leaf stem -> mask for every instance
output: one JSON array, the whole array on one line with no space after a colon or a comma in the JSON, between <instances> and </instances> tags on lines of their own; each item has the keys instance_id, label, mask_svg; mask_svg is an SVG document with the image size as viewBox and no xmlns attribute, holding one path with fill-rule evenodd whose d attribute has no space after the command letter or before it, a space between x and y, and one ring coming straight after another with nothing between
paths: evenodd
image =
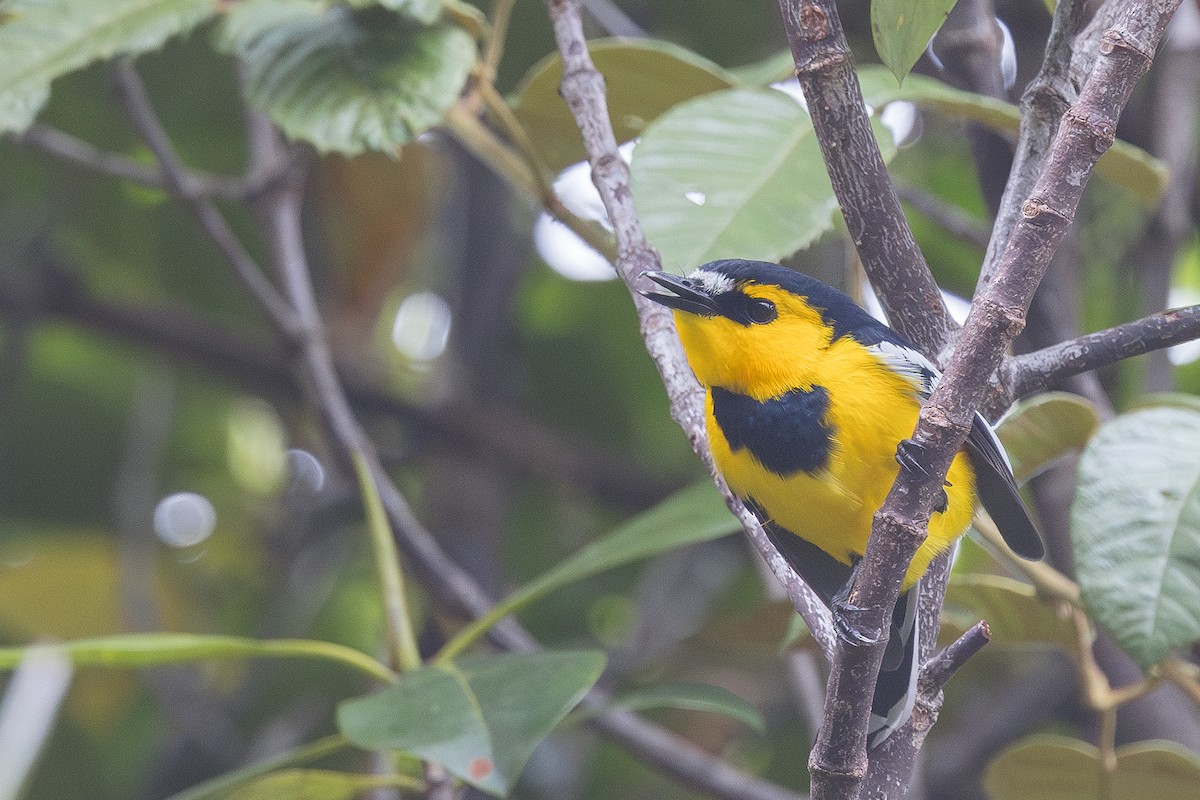
<instances>
[{"instance_id":1,"label":"leaf stem","mask_svg":"<svg viewBox=\"0 0 1200 800\"><path fill-rule=\"evenodd\" d=\"M490 85L494 79L497 68L503 56L512 11L516 0L496 0L493 9L491 24L492 28L483 60L483 65L487 72L485 83Z\"/></svg>"},{"instance_id":2,"label":"leaf stem","mask_svg":"<svg viewBox=\"0 0 1200 800\"><path fill-rule=\"evenodd\" d=\"M403 673L421 667L421 659L411 621L398 549L371 471L362 453L354 452L353 459L362 494L368 529L379 583L382 594L393 658L396 667Z\"/></svg>"}]
</instances>

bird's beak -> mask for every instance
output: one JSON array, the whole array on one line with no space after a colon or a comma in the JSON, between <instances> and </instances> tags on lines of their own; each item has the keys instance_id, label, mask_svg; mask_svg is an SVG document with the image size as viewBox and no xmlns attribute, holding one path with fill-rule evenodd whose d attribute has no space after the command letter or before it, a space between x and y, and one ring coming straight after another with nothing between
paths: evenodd
<instances>
[{"instance_id":1,"label":"bird's beak","mask_svg":"<svg viewBox=\"0 0 1200 800\"><path fill-rule=\"evenodd\" d=\"M667 307L702 316L713 316L721 313L713 297L697 287L693 281L683 277L663 272L648 272L643 275L669 292L641 291L642 296Z\"/></svg>"}]
</instances>

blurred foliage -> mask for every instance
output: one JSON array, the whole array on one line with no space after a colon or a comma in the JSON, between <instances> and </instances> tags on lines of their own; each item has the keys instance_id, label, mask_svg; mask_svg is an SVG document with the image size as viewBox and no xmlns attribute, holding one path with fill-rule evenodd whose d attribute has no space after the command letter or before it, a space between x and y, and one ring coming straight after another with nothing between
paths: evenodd
<instances>
[{"instance_id":1,"label":"blurred foliage","mask_svg":"<svg viewBox=\"0 0 1200 800\"><path fill-rule=\"evenodd\" d=\"M779 662L791 611L771 601L741 545L710 540L732 523L712 494L686 511L658 506L611 481L575 485L558 472L562 452L593 457L630 481L653 475L666 494L707 477L668 415L660 380L643 349L626 289L617 282L572 282L532 253L530 201L507 190L491 195L485 169L434 124L473 80L477 31L459 5L425 2L87 2L67 11L118 16L103 34L70 33L49 56L26 48L29 25L71 3L10 1L0 5L0 129L20 131L33 119L146 168L156 164L114 99L110 56L132 54L174 146L189 168L234 177L250 167L239 85L293 137L356 157L304 155L310 172L306 235L326 323L345 372L377 388L398 405L360 412L405 493L448 547L495 554L479 577L524 605L522 620L546 646L609 651L604 687L737 767L801 790L808 784L802 755L813 735L792 705ZM334 730L336 705L373 687L337 659L260 659L278 639L331 643L383 658L385 621L353 479L327 452L316 416L287 382L217 356L201 357L129 322L147 311L170 332L212 343L211 329L237 334L233 355L276 354L271 327L189 216L165 192L84 170L11 135L0 140L0 646L101 637L97 658L130 666L186 658L188 664L133 671L80 667L25 798L160 798L269 754L300 747L296 765L267 777L242 772L237 797L301 797L305 786L348 798L365 787L366 754L349 747L313 755L301 747ZM775 1L631 0L617 4L653 39L606 42L599 50L621 131L705 171L704 157L683 151L721 112L772 136L793 136L805 122L799 106L762 85L788 75ZM462 778L521 797L693 797L610 743L570 727L534 752L521 783L515 781L528 753L600 671L597 656L580 657L537 715L510 714L503 689L527 679L531 695L551 681L530 665L472 655L465 665L428 667L445 687L466 669L449 693L464 711L489 694L471 747L517 720L528 728L499 747L500 783L472 757L453 764ZM961 122L964 118L1012 132L1016 111L914 74L899 89L880 67L864 67L864 83L879 113L887 100L916 103L920 123L890 162L901 182L988 226ZM1142 234L1162 177L1159 165L1128 146L1117 150L1079 211L1081 326L1092 331L1138 316L1126 256ZM770 239L762 206L747 206L734 253L782 259L806 243L805 267L845 286L857 283L827 189L816 204L797 205L796 185L825 182L812 146L794 173L750 165L752 175L781 183L766 199L783 234ZM544 163L556 170L581 154L576 133L559 105L553 46L543 3L517 2L496 76ZM965 625L981 614L996 618L1000 641L1066 641L1062 617L983 548L966 543L950 596ZM1097 412L1079 400L1039 400L1002 434L1027 475L1080 448L1092 433ZM200 492L216 508L216 528L201 543L174 548L154 535L154 505L173 492ZM982 252L915 214L914 230L940 282L963 295L972 291ZM955 680L940 728L961 722L959 702L1025 665L1001 647ZM402 353L393 339L403 301L423 291L444 299L449 334L427 319L422 348ZM986 784L1006 798L1059 758L1026 742L994 762ZM431 657L463 627L420 588L409 588L424 656ZM1120 491L1152 491L1101 446L1145 411L1112 422L1088 447L1098 475L1128 479ZM1185 578L1197 551L1193 518L1158 539L1158 554ZM1196 617L1151 629L1154 646L1125 642L1148 663L1195 638ZM1191 755L1119 751L1117 785L1140 781L1148 761L1195 772ZM219 207L259 263L271 264L248 204L223 198ZM1112 593L1087 582L1129 559L1121 552L1080 576L1089 608L1120 635L1129 626L1105 612ZM1182 421L1120 437L1152 461L1176 450ZM775 132L719 104L747 94L793 115ZM866 3L843 11L858 62L874 62ZM1105 370L1118 410L1142 395L1137 364ZM436 746L366 724L355 741L437 755ZM342 714L391 721L395 686L342 707ZM1181 251L1175 284L1194 292L1200 284L1200 241L1193 234ZM1096 775L1095 755L1071 741L1070 773ZM1200 360L1174 371L1178 391L1200 393ZM296 472L289 448L315 456L327 479ZM659 175L646 190L700 207ZM691 246L696 233L667 218L657 229ZM729 158L761 156L738 128ZM1115 516L1099 511L1076 526L1093 536ZM521 433L533 427L558 443L558 455ZM1195 478L1170 490L1195 507ZM443 429L420 414L442 411ZM243 74L226 51L246 57ZM457 330L486 331L463 342Z\"/></svg>"}]
</instances>

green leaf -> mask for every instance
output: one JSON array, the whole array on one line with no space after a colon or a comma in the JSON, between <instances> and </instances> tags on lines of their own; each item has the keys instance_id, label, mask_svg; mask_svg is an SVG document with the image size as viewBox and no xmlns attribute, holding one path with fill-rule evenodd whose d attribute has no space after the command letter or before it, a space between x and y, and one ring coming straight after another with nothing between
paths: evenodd
<instances>
[{"instance_id":1,"label":"green leaf","mask_svg":"<svg viewBox=\"0 0 1200 800\"><path fill-rule=\"evenodd\" d=\"M724 688L705 684L670 683L642 687L622 694L605 707L592 710L586 715L590 717L612 708L640 711L658 708L671 708L716 713L732 718L763 734L765 724L758 710L737 695Z\"/></svg>"},{"instance_id":2,"label":"green leaf","mask_svg":"<svg viewBox=\"0 0 1200 800\"><path fill-rule=\"evenodd\" d=\"M1003 645L1026 644L1052 644L1073 652L1078 641L1071 619L1059 615L1051 605L1038 597L1032 586L1004 576L975 574L962 576L954 575L947 589L946 604L972 618L967 624L973 624L977 618L988 621L992 642Z\"/></svg>"},{"instance_id":3,"label":"green leaf","mask_svg":"<svg viewBox=\"0 0 1200 800\"><path fill-rule=\"evenodd\" d=\"M1100 783L1102 771L1098 748L1090 744L1063 736L1037 735L1023 740L1009 747L993 759L986 769L984 783L990 797L996 800L1092 800L1104 796L1116 798L1153 798L1157 800L1187 800L1196 796L1196 789L1200 784L1200 759L1178 744L1167 741L1147 741L1116 748L1117 765L1107 794L1102 793Z\"/></svg>"},{"instance_id":4,"label":"green leaf","mask_svg":"<svg viewBox=\"0 0 1200 800\"><path fill-rule=\"evenodd\" d=\"M733 68L730 71L740 87L760 87L771 83L788 79L795 76L795 63L793 53L789 50L784 50L760 61Z\"/></svg>"},{"instance_id":5,"label":"green leaf","mask_svg":"<svg viewBox=\"0 0 1200 800\"><path fill-rule=\"evenodd\" d=\"M341 735L331 735L286 752L228 773L221 774L171 796L166 800L227 800L233 790L272 772L297 764L322 758L345 748L349 745Z\"/></svg>"},{"instance_id":6,"label":"green leaf","mask_svg":"<svg viewBox=\"0 0 1200 800\"><path fill-rule=\"evenodd\" d=\"M953 88L934 79L918 75L909 75L902 88L887 70L879 67L864 67L859 74L865 101L876 109L889 102L903 100L1003 132L1017 133L1020 122L1020 110L1014 105L992 98ZM1148 205L1157 204L1169 181L1169 174L1165 164L1140 148L1119 140L1100 159L1096 166L1096 174L1128 190L1136 199Z\"/></svg>"},{"instance_id":7,"label":"green leaf","mask_svg":"<svg viewBox=\"0 0 1200 800\"><path fill-rule=\"evenodd\" d=\"M611 39L588 42L589 52L596 67L605 77L609 112L618 143L640 136L648 124L674 105L702 94L730 88L735 80L717 65L682 47L664 41ZM559 92L563 75L561 58L556 54L542 60L529 71L517 91L514 110L546 164L556 172L585 158L580 133Z\"/></svg>"},{"instance_id":8,"label":"green leaf","mask_svg":"<svg viewBox=\"0 0 1200 800\"><path fill-rule=\"evenodd\" d=\"M443 5L442 0L348 0L347 5L357 8L368 8L374 6L382 7L425 24L430 24L436 21L441 14Z\"/></svg>"},{"instance_id":9,"label":"green leaf","mask_svg":"<svg viewBox=\"0 0 1200 800\"><path fill-rule=\"evenodd\" d=\"M710 94L671 109L645 132L632 163L632 188L647 238L659 249L666 269L686 272L701 263L725 257L778 260L806 246L831 227L837 205L809 117L799 104L782 92L771 89L737 89ZM886 159L894 152L889 134L876 132Z\"/></svg>"},{"instance_id":10,"label":"green leaf","mask_svg":"<svg viewBox=\"0 0 1200 800\"><path fill-rule=\"evenodd\" d=\"M406 776L357 774L318 769L290 769L269 774L244 785L222 796L224 800L352 800L369 789L396 787L418 792L424 787L422 782Z\"/></svg>"},{"instance_id":11,"label":"green leaf","mask_svg":"<svg viewBox=\"0 0 1200 800\"><path fill-rule=\"evenodd\" d=\"M898 81L903 81L927 47L932 37L940 28L955 4L955 0L871 0L871 25L875 46L881 60L891 71Z\"/></svg>"},{"instance_id":12,"label":"green leaf","mask_svg":"<svg viewBox=\"0 0 1200 800\"><path fill-rule=\"evenodd\" d=\"M1115 635L1124 648L1142 667L1154 664L1174 648L1200 640L1200 607L1195 588L1200 585L1200 412L1174 407L1159 407L1129 413L1105 424L1090 442L1079 464L1078 489L1071 513L1071 532L1075 565L1083 600L1093 617Z\"/></svg>"},{"instance_id":13,"label":"green leaf","mask_svg":"<svg viewBox=\"0 0 1200 800\"><path fill-rule=\"evenodd\" d=\"M148 633L117 635L78 640L61 644L41 644L28 647L0 647L0 670L14 669L29 650L35 648L62 652L77 666L132 668L215 659L269 657L285 657L330 660L355 668L380 680L391 681L395 676L388 668L364 653L342 645L317 640L260 640L229 636L198 635L177 633Z\"/></svg>"},{"instance_id":14,"label":"green leaf","mask_svg":"<svg viewBox=\"0 0 1200 800\"><path fill-rule=\"evenodd\" d=\"M1136 399L1130 406L1130 410L1158 407L1175 407L1188 410L1200 411L1200 396L1179 392L1162 392L1143 396Z\"/></svg>"},{"instance_id":15,"label":"green leaf","mask_svg":"<svg viewBox=\"0 0 1200 800\"><path fill-rule=\"evenodd\" d=\"M706 481L679 492L653 508L639 515L609 534L589 544L573 556L526 585L499 603L487 614L464 628L438 654L438 661L448 661L462 652L501 619L522 609L553 591L609 569L686 545L715 539L737 530L738 522L729 512L712 482Z\"/></svg>"},{"instance_id":16,"label":"green leaf","mask_svg":"<svg viewBox=\"0 0 1200 800\"><path fill-rule=\"evenodd\" d=\"M605 661L603 653L587 651L494 655L465 658L458 662L424 667L404 674L396 684L376 693L342 703L337 712L338 727L349 740L366 748L399 750L442 764L448 772L482 790L500 797L510 792L534 748L584 695L601 674Z\"/></svg>"},{"instance_id":17,"label":"green leaf","mask_svg":"<svg viewBox=\"0 0 1200 800\"><path fill-rule=\"evenodd\" d=\"M315 0L248 0L237 4L227 16L220 39L221 47L243 59L247 71L246 95L255 106L269 115L289 136L311 142L317 149L354 155L367 150L392 151L441 121L446 110L457 100L476 58L475 40L468 32L452 24L419 26L404 16L379 8L356 10Z\"/></svg>"},{"instance_id":18,"label":"green leaf","mask_svg":"<svg viewBox=\"0 0 1200 800\"><path fill-rule=\"evenodd\" d=\"M1050 466L1057 459L1071 452L1082 449L1099 425L1099 416L1091 403L1077 395L1064 392L1048 392L1018 402L999 423L997 433L1011 461L1014 473L1019 483L1023 483Z\"/></svg>"},{"instance_id":19,"label":"green leaf","mask_svg":"<svg viewBox=\"0 0 1200 800\"><path fill-rule=\"evenodd\" d=\"M0 132L21 132L30 126L49 96L51 83L57 78L80 69L93 62L122 54L137 54L158 48L170 37L184 33L215 14L218 0L9 0L0 4L0 97Z\"/></svg>"}]
</instances>

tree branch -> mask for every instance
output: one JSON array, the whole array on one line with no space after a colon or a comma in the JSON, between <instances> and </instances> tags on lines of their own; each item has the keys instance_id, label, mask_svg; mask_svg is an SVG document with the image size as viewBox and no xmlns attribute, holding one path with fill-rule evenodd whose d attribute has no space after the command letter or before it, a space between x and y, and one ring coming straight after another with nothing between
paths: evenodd
<instances>
[{"instance_id":1,"label":"tree branch","mask_svg":"<svg viewBox=\"0 0 1200 800\"><path fill-rule=\"evenodd\" d=\"M34 123L17 141L35 148L64 161L87 170L155 189L169 190L168 181L163 171L140 163L119 154L106 152L81 139L43 123ZM251 187L242 180L192 171L185 176L187 197L210 196L225 198L239 198L251 192Z\"/></svg>"},{"instance_id":2,"label":"tree branch","mask_svg":"<svg viewBox=\"0 0 1200 800\"><path fill-rule=\"evenodd\" d=\"M670 403L672 417L686 433L694 450L715 476L705 432L703 395L690 370L667 309L642 297L638 290L642 273L660 268L658 255L645 239L633 203L628 165L619 153L607 111L603 78L589 58L577 0L546 0L564 68L561 93L579 127L592 170L592 176L612 224L617 243L617 272L630 289L639 318L644 342L662 377ZM719 478L715 478L728 506L742 523L752 541L781 583L816 638L828 652L834 639L829 614L818 598L796 575L767 539L760 523Z\"/></svg>"},{"instance_id":3,"label":"tree branch","mask_svg":"<svg viewBox=\"0 0 1200 800\"><path fill-rule=\"evenodd\" d=\"M1068 76L1074 38L1085 6L1084 0L1061 0L1056 6L1043 60L1039 73L1027 87L1021 101L1021 124L1009 177L996 214L990 244L981 269L977 291L986 286L1021 214L1022 204L1030 195L1060 118L1068 106L1076 98L1075 89Z\"/></svg>"},{"instance_id":4,"label":"tree branch","mask_svg":"<svg viewBox=\"0 0 1200 800\"><path fill-rule=\"evenodd\" d=\"M1002 371L1005 376L1002 382L1008 387L1013 398L1024 396L1047 388L1064 378L1113 364L1124 359L1173 346L1200 338L1200 304L1179 309L1163 311L1138 320L1086 335L1029 353L1010 358Z\"/></svg>"},{"instance_id":5,"label":"tree branch","mask_svg":"<svg viewBox=\"0 0 1200 800\"><path fill-rule=\"evenodd\" d=\"M261 206L279 271L289 298L305 322L302 329L309 332L299 346L299 355L312 386L312 402L320 409L332 442L344 457L353 450L362 454L369 464L393 528L409 556L426 577L426 582L475 618L484 615L493 604L468 574L447 558L429 531L425 528L385 472L369 441L353 416L340 387L320 321L304 252L301 230L301 188L298 182L281 186L262 197ZM721 763L693 745L632 714L608 713L598 716L593 724L613 737L639 757L689 785L701 787L721 798L752 797L761 800L795 800L794 796L769 783L754 779ZM506 649L521 651L537 649L537 642L511 617L495 626L491 635Z\"/></svg>"},{"instance_id":6,"label":"tree branch","mask_svg":"<svg viewBox=\"0 0 1200 800\"><path fill-rule=\"evenodd\" d=\"M491 609L491 601L459 566L451 561L417 518L385 472L374 449L354 417L336 371L315 300L303 245L301 222L302 190L298 174L272 184L256 199L287 298L278 295L208 201L186 198L181 168L152 110L139 79L126 63L118 76L132 116L160 159L174 195L190 203L206 233L218 243L227 259L261 278L271 291L254 293L260 301L272 304L271 318L279 324L286 341L294 350L314 407L318 409L334 450L347 466L353 452L361 453L367 461L389 518L404 550L432 589L446 601L476 618ZM796 795L731 768L690 743L628 712L611 712L597 716L593 724L647 762L683 782L729 800L799 800ZM511 617L496 625L490 633L507 650L535 649L536 641ZM280 145L276 134L252 137L252 162L277 163ZM267 124L251 126L266 130Z\"/></svg>"},{"instance_id":7,"label":"tree branch","mask_svg":"<svg viewBox=\"0 0 1200 800\"><path fill-rule=\"evenodd\" d=\"M892 325L928 354L936 358L957 328L946 309L938 287L912 235L870 127L860 87L833 0L780 0L779 7L796 65L796 71L829 174L850 236Z\"/></svg>"},{"instance_id":8,"label":"tree branch","mask_svg":"<svg viewBox=\"0 0 1200 800\"><path fill-rule=\"evenodd\" d=\"M1048 158L999 261L993 279L976 298L953 357L930 401L923 408L912 440L924 451L927 474L921 477L903 469L879 512L849 602L859 610L853 621L870 635L879 632L877 644L861 647L841 646L833 666L825 720L810 759L814 798L856 797L867 770L866 737L871 698L861 687L874 685L887 639L886 619L897 598L906 565L924 540L931 511L951 461L961 447L989 379L1005 349L1022 327L1030 300L1075 211L1093 166L1115 137L1116 120L1136 82L1149 68L1151 57L1178 0L1153 0L1149 5L1126 3L1116 25L1104 35L1097 64L1078 101L1063 117Z\"/></svg>"},{"instance_id":9,"label":"tree branch","mask_svg":"<svg viewBox=\"0 0 1200 800\"><path fill-rule=\"evenodd\" d=\"M116 64L115 73L118 90L128 115L138 132L159 161L165 182L171 193L189 206L207 235L220 250L244 285L258 301L278 330L288 339L298 332L296 316L278 291L262 273L228 226L220 212L211 200L191 191L198 184L179 159L152 107L144 85L128 58L121 58Z\"/></svg>"}]
</instances>

